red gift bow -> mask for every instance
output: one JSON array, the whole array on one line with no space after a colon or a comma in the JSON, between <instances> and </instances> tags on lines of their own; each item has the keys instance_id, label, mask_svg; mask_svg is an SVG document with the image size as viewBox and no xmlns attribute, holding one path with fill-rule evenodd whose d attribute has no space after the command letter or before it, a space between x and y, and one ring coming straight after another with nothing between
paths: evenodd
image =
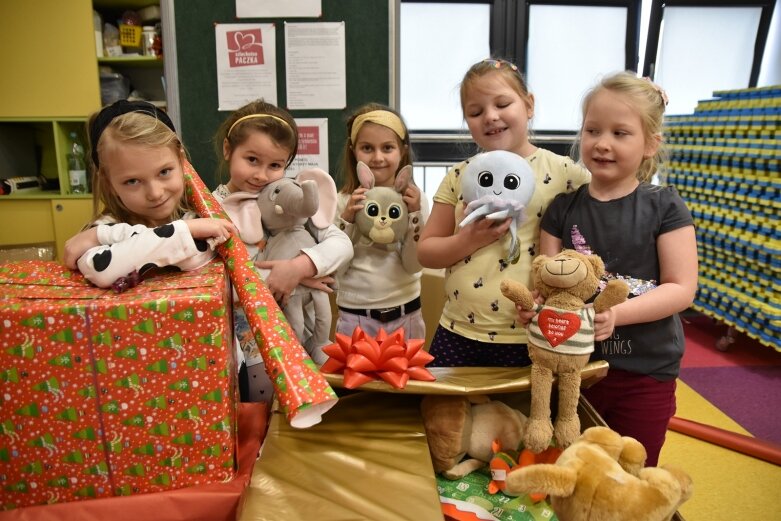
<instances>
[{"instance_id":1,"label":"red gift bow","mask_svg":"<svg viewBox=\"0 0 781 521\"><path fill-rule=\"evenodd\" d=\"M324 347L322 351L330 357L320 369L327 373L344 373L344 386L349 389L354 389L378 377L398 389L403 389L410 378L425 381L432 381L436 379L424 366L435 358L423 349L424 339L405 340L403 327L388 335L382 327L375 338L365 333L360 327L356 327L351 337L340 333L336 333L336 342Z\"/></svg>"}]
</instances>

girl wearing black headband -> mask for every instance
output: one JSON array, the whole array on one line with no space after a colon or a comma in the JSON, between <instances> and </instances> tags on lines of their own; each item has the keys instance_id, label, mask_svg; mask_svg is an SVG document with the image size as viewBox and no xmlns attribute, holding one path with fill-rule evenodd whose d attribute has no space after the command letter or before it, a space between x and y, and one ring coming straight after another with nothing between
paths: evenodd
<instances>
[{"instance_id":1,"label":"girl wearing black headband","mask_svg":"<svg viewBox=\"0 0 781 521\"><path fill-rule=\"evenodd\" d=\"M89 120L90 154L95 215L89 227L65 242L64 264L73 269L78 268L85 277L97 286L108 287L116 283L118 291L134 284L150 269L172 265L184 270L197 269L213 258L215 245L227 240L231 233L236 233L235 227L228 221L217 219L200 219L190 210L185 196L183 166L185 151L168 116L148 102L120 100L93 115Z\"/></svg>"}]
</instances>

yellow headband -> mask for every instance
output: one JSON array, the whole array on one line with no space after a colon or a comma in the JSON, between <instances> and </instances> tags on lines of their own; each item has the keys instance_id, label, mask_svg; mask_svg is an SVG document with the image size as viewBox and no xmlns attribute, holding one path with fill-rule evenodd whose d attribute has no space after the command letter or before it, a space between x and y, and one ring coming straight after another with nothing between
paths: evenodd
<instances>
[{"instance_id":1,"label":"yellow headband","mask_svg":"<svg viewBox=\"0 0 781 521\"><path fill-rule=\"evenodd\" d=\"M243 121L248 119L261 118L270 118L276 120L280 122L285 126L289 128L292 133L292 129L289 123L283 119L277 116L269 114L251 114L242 117L238 119L232 124L227 133L226 137L230 136L232 131L236 125Z\"/></svg>"},{"instance_id":2,"label":"yellow headband","mask_svg":"<svg viewBox=\"0 0 781 521\"><path fill-rule=\"evenodd\" d=\"M355 118L353 122L350 137L352 146L355 145L357 136L360 129L364 123L369 122L384 126L396 133L403 142L406 134L404 125L399 117L394 113L384 110L375 110L360 115Z\"/></svg>"}]
</instances>

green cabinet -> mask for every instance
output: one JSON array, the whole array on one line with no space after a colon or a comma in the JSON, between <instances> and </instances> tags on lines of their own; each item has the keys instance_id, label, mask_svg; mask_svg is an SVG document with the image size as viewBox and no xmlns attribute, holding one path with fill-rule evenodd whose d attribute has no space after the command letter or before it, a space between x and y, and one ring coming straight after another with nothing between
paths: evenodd
<instances>
[{"instance_id":1,"label":"green cabinet","mask_svg":"<svg viewBox=\"0 0 781 521\"><path fill-rule=\"evenodd\" d=\"M45 196L29 195L25 197L8 198L0 202L0 233L0 249L5 249L30 245L42 245L53 246L57 259L62 260L65 241L76 233L89 221L92 210L92 198L52 198Z\"/></svg>"}]
</instances>

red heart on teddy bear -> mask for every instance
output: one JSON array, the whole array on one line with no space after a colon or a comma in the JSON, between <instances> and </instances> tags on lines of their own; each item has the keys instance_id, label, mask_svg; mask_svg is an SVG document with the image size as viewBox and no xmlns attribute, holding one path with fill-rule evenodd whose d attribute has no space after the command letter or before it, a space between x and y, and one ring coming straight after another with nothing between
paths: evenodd
<instances>
[{"instance_id":1,"label":"red heart on teddy bear","mask_svg":"<svg viewBox=\"0 0 781 521\"><path fill-rule=\"evenodd\" d=\"M578 332L581 325L581 321L577 314L566 312L559 312L555 310L545 309L540 312L538 320L539 326L542 333L551 345L555 347L564 342Z\"/></svg>"}]
</instances>

